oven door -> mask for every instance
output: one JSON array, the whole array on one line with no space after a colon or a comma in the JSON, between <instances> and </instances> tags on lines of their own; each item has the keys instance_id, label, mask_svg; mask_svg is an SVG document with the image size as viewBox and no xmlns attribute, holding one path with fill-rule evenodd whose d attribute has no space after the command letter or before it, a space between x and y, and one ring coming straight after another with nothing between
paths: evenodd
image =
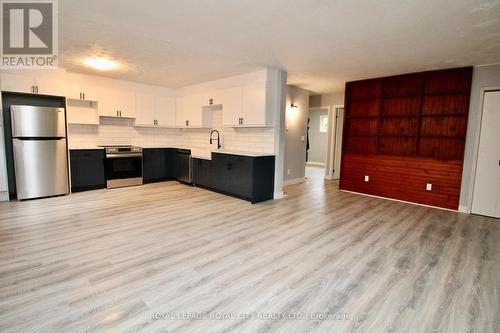
<instances>
[{"instance_id":1,"label":"oven door","mask_svg":"<svg viewBox=\"0 0 500 333\"><path fill-rule=\"evenodd\" d=\"M106 154L106 177L107 187L111 188L127 186L140 185L143 183L142 174L142 154L131 153L129 154Z\"/></svg>"}]
</instances>

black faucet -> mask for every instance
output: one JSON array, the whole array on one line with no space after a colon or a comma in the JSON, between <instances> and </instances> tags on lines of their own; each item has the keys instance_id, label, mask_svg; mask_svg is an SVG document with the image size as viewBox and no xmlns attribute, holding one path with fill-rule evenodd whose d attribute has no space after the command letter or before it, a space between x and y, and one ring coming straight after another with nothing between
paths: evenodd
<instances>
[{"instance_id":1,"label":"black faucet","mask_svg":"<svg viewBox=\"0 0 500 333\"><path fill-rule=\"evenodd\" d=\"M212 135L215 131L217 134L217 149L220 149L221 148L220 141L220 134L218 130L212 130L210 134L210 143L211 145L213 140Z\"/></svg>"}]
</instances>

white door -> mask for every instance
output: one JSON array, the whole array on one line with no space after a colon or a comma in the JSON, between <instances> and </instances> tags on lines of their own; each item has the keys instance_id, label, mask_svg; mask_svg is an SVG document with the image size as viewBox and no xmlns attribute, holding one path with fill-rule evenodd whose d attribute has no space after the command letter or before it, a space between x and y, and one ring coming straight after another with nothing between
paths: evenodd
<instances>
[{"instance_id":1,"label":"white door","mask_svg":"<svg viewBox=\"0 0 500 333\"><path fill-rule=\"evenodd\" d=\"M156 101L156 113L157 125L165 127L175 127L175 98L166 96L157 96Z\"/></svg>"},{"instance_id":2,"label":"white door","mask_svg":"<svg viewBox=\"0 0 500 333\"><path fill-rule=\"evenodd\" d=\"M148 126L152 127L156 125L155 110L155 97L154 95L138 93L136 96L136 107L137 111L135 124L141 126Z\"/></svg>"},{"instance_id":3,"label":"white door","mask_svg":"<svg viewBox=\"0 0 500 333\"><path fill-rule=\"evenodd\" d=\"M333 175L333 179L340 179L341 159L342 141L343 133L344 111L344 107L338 107L335 111L336 114L334 115L335 119L334 138L335 136L334 145L335 145L334 152L334 164L333 166L334 170Z\"/></svg>"},{"instance_id":4,"label":"white door","mask_svg":"<svg viewBox=\"0 0 500 333\"><path fill-rule=\"evenodd\" d=\"M478 157L472 209L472 213L500 218L500 91L494 91L484 93L483 113L482 117Z\"/></svg>"}]
</instances>

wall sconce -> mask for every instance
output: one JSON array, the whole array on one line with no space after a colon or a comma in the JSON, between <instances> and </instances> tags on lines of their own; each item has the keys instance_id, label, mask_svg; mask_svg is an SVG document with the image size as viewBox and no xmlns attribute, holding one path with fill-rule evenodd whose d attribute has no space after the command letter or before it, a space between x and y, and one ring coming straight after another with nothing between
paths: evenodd
<instances>
[{"instance_id":1,"label":"wall sconce","mask_svg":"<svg viewBox=\"0 0 500 333\"><path fill-rule=\"evenodd\" d=\"M286 131L288 131L288 126L290 122L294 122L297 117L298 113L298 106L293 103L291 103L289 108L287 108L286 117Z\"/></svg>"}]
</instances>

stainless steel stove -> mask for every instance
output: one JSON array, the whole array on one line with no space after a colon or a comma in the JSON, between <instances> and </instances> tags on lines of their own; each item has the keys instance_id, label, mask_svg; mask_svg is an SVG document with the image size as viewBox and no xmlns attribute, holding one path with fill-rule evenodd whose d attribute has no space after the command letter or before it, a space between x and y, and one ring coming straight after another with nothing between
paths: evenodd
<instances>
[{"instance_id":1,"label":"stainless steel stove","mask_svg":"<svg viewBox=\"0 0 500 333\"><path fill-rule=\"evenodd\" d=\"M111 146L102 146L105 150L106 155L105 166L106 180L107 188L113 188L129 186L142 185L143 183L142 170L142 148L129 145L115 145Z\"/></svg>"}]
</instances>

